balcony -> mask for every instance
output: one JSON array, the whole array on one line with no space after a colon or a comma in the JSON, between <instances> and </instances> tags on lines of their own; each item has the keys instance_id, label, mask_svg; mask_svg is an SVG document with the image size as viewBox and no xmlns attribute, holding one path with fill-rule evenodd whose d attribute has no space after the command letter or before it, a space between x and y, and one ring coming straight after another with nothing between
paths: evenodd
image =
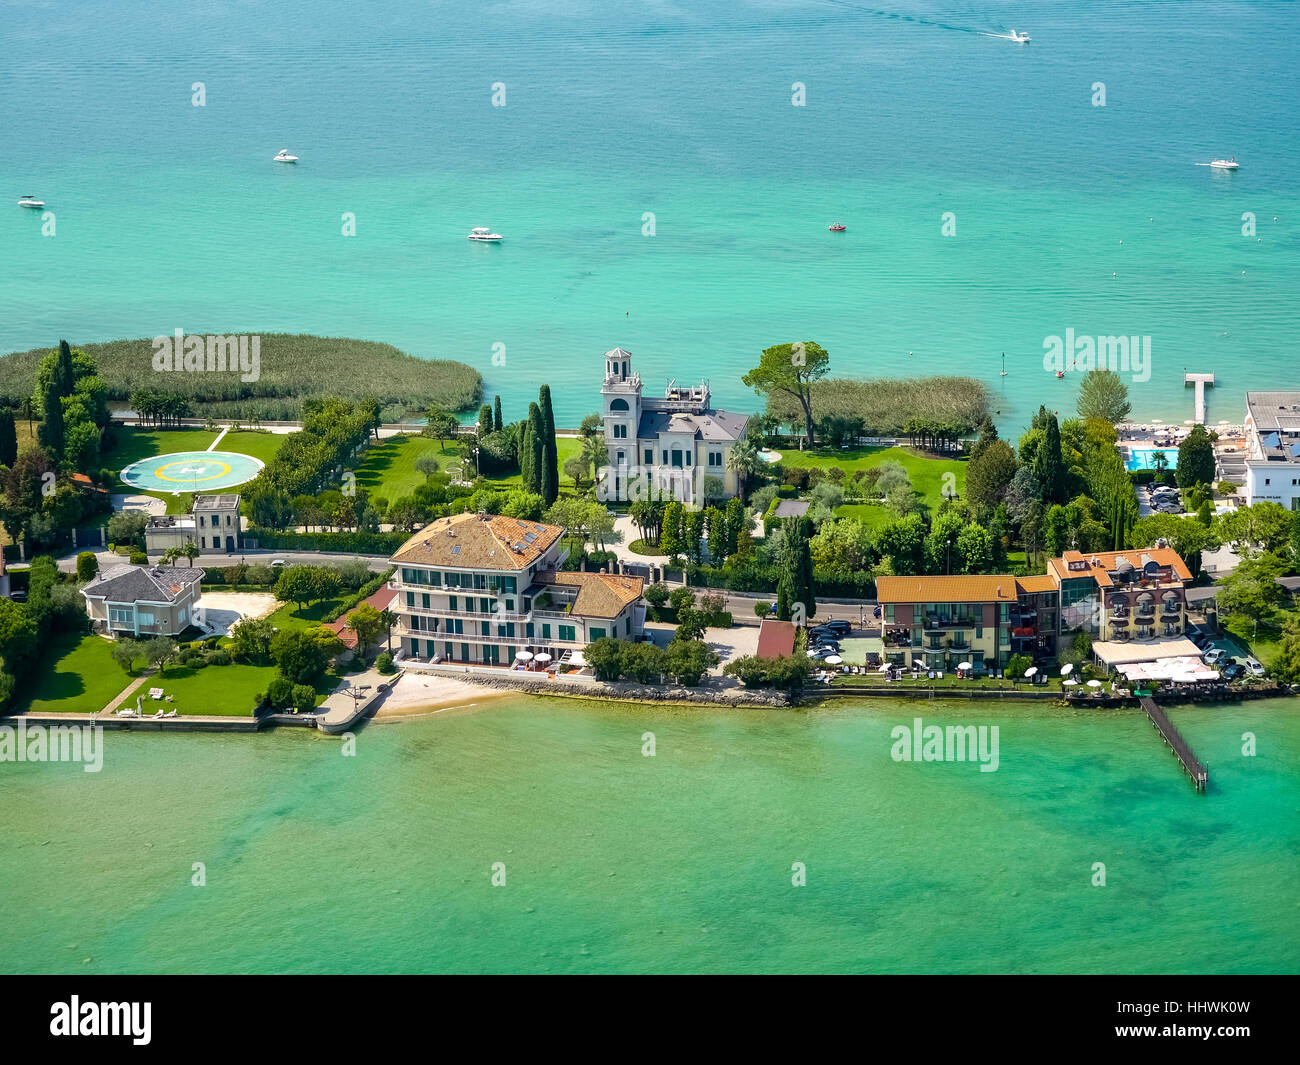
<instances>
[{"instance_id":1,"label":"balcony","mask_svg":"<svg viewBox=\"0 0 1300 1065\"><path fill-rule=\"evenodd\" d=\"M584 637L572 640L563 640L556 637L528 636L519 633L512 637L508 636L452 633L410 629L402 623L394 627L395 635L418 639L457 643L463 642L473 644L506 644L530 647L585 647L590 641Z\"/></svg>"},{"instance_id":2,"label":"balcony","mask_svg":"<svg viewBox=\"0 0 1300 1065\"><path fill-rule=\"evenodd\" d=\"M499 618L505 620L526 621L530 618L529 614L519 611L492 610L487 612L460 608L453 611L449 606L429 606L409 605L398 602L394 609L398 612L405 612L426 615L470 619L478 621Z\"/></svg>"},{"instance_id":3,"label":"balcony","mask_svg":"<svg viewBox=\"0 0 1300 1065\"><path fill-rule=\"evenodd\" d=\"M977 623L975 618L946 618L927 614L924 621L924 629L973 628Z\"/></svg>"}]
</instances>

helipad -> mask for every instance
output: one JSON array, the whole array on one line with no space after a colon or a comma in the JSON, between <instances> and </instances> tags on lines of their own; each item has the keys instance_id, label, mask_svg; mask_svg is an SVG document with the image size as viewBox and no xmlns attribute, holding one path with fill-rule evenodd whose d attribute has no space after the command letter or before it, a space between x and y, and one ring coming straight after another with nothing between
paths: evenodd
<instances>
[{"instance_id":1,"label":"helipad","mask_svg":"<svg viewBox=\"0 0 1300 1065\"><path fill-rule=\"evenodd\" d=\"M216 491L244 483L255 477L264 465L260 460L243 454L218 451L170 453L138 461L124 468L119 476L123 482L137 489L150 491L193 492Z\"/></svg>"}]
</instances>

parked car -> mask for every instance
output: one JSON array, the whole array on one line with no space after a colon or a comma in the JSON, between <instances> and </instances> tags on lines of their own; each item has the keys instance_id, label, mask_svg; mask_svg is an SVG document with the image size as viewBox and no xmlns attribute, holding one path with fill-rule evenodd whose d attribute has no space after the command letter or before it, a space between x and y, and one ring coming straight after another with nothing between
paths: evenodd
<instances>
[{"instance_id":1,"label":"parked car","mask_svg":"<svg viewBox=\"0 0 1300 1065\"><path fill-rule=\"evenodd\" d=\"M878 618L882 616L882 607L878 605L874 607L873 613L873 617Z\"/></svg>"},{"instance_id":2,"label":"parked car","mask_svg":"<svg viewBox=\"0 0 1300 1065\"><path fill-rule=\"evenodd\" d=\"M815 626L811 631L815 633L824 632L833 635L841 637L848 634L852 628L851 624L847 620L841 619L835 619Z\"/></svg>"},{"instance_id":3,"label":"parked car","mask_svg":"<svg viewBox=\"0 0 1300 1065\"><path fill-rule=\"evenodd\" d=\"M1248 657L1244 664L1247 671L1254 677L1262 677L1266 675L1266 670L1258 660L1253 657Z\"/></svg>"},{"instance_id":4,"label":"parked car","mask_svg":"<svg viewBox=\"0 0 1300 1065\"><path fill-rule=\"evenodd\" d=\"M1235 663L1228 666L1222 671L1222 675L1225 680L1232 681L1242 677L1246 671L1244 666Z\"/></svg>"},{"instance_id":5,"label":"parked car","mask_svg":"<svg viewBox=\"0 0 1300 1065\"><path fill-rule=\"evenodd\" d=\"M1217 647L1213 647L1204 655L1204 661L1211 666L1218 666L1226 656L1227 652L1222 649Z\"/></svg>"},{"instance_id":6,"label":"parked car","mask_svg":"<svg viewBox=\"0 0 1300 1065\"><path fill-rule=\"evenodd\" d=\"M12 592L10 597L13 602L26 602L28 598L28 594L26 590L18 589Z\"/></svg>"},{"instance_id":7,"label":"parked car","mask_svg":"<svg viewBox=\"0 0 1300 1065\"><path fill-rule=\"evenodd\" d=\"M274 559L269 565L273 568L285 567L287 561L283 559Z\"/></svg>"}]
</instances>

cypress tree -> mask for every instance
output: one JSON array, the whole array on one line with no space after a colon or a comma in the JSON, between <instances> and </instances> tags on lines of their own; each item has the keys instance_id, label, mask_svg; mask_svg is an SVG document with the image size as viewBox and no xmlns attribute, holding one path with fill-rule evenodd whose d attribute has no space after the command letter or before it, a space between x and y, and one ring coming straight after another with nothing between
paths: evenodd
<instances>
[{"instance_id":1,"label":"cypress tree","mask_svg":"<svg viewBox=\"0 0 1300 1065\"><path fill-rule=\"evenodd\" d=\"M528 480L525 485L526 490L538 494L542 494L543 468L545 457L545 442L543 417L539 405L535 402L529 406L529 427L528 438L531 452L529 462Z\"/></svg>"},{"instance_id":2,"label":"cypress tree","mask_svg":"<svg viewBox=\"0 0 1300 1065\"><path fill-rule=\"evenodd\" d=\"M490 405L484 404L480 410L478 422L478 432L477 434L480 439L493 431L494 421L493 409Z\"/></svg>"},{"instance_id":3,"label":"cypress tree","mask_svg":"<svg viewBox=\"0 0 1300 1065\"><path fill-rule=\"evenodd\" d=\"M494 431L501 431L503 427L501 399L499 394L494 397Z\"/></svg>"},{"instance_id":4,"label":"cypress tree","mask_svg":"<svg viewBox=\"0 0 1300 1065\"><path fill-rule=\"evenodd\" d=\"M1045 426L1045 437L1034 458L1033 471L1042 491L1044 503L1062 503L1064 494L1064 474L1059 426L1055 415L1048 414Z\"/></svg>"},{"instance_id":5,"label":"cypress tree","mask_svg":"<svg viewBox=\"0 0 1300 1065\"><path fill-rule=\"evenodd\" d=\"M517 448L518 452L518 463L521 475L522 487L526 490L530 482L530 467L532 455L531 443L529 438L530 432L530 423L526 420L520 423Z\"/></svg>"},{"instance_id":6,"label":"cypress tree","mask_svg":"<svg viewBox=\"0 0 1300 1065\"><path fill-rule=\"evenodd\" d=\"M3 407L0 411L0 465L7 467L12 467L17 456L17 450L16 429L13 410Z\"/></svg>"},{"instance_id":7,"label":"cypress tree","mask_svg":"<svg viewBox=\"0 0 1300 1065\"><path fill-rule=\"evenodd\" d=\"M57 374L52 376L46 387L44 398L44 416L38 431L38 441L57 462L62 459L65 443L65 436L61 397L58 391Z\"/></svg>"},{"instance_id":8,"label":"cypress tree","mask_svg":"<svg viewBox=\"0 0 1300 1065\"><path fill-rule=\"evenodd\" d=\"M799 565L797 577L800 600L805 605L806 617L811 618L816 612L814 570L814 563L811 555L810 540L812 532L812 524L809 518L799 519Z\"/></svg>"},{"instance_id":9,"label":"cypress tree","mask_svg":"<svg viewBox=\"0 0 1300 1065\"><path fill-rule=\"evenodd\" d=\"M72 396L75 386L75 375L70 348L66 340L60 340L58 350L58 354L53 375L57 384L58 396Z\"/></svg>"},{"instance_id":10,"label":"cypress tree","mask_svg":"<svg viewBox=\"0 0 1300 1065\"><path fill-rule=\"evenodd\" d=\"M548 384L543 384L539 391L539 401L543 424L543 464L541 482L541 493L548 506L553 503L558 494L558 451L550 388Z\"/></svg>"}]
</instances>

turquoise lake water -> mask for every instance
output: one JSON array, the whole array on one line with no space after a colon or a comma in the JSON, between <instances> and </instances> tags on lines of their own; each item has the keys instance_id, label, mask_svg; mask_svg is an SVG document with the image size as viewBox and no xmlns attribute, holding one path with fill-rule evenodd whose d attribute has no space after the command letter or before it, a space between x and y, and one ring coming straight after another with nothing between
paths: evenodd
<instances>
[{"instance_id":1,"label":"turquoise lake water","mask_svg":"<svg viewBox=\"0 0 1300 1065\"><path fill-rule=\"evenodd\" d=\"M0 765L0 803L9 813L0 843L0 896L17 916L0 927L0 957L5 971L112 973L121 971L208 972L465 971L1294 972L1300 968L1300 724L1293 701L1176 709L1171 716L1212 771L1210 792L1198 796L1140 712L935 703L843 705L801 712L690 710L514 699L363 730L351 758L336 739L292 729L256 736L108 734L102 773L67 765ZM894 763L890 731L920 715L926 723L999 725L999 769L982 774L973 763ZM805 863L807 886L792 886L792 863ZM1258 755L1242 757L1243 733L1255 734ZM1106 887L1092 887L1095 862L1105 863ZM505 886L491 886L492 865L504 862ZM192 886L194 862L205 864L206 886ZM641 755L645 732L655 734L656 756Z\"/></svg>"},{"instance_id":2,"label":"turquoise lake water","mask_svg":"<svg viewBox=\"0 0 1300 1065\"><path fill-rule=\"evenodd\" d=\"M854 376L971 373L991 383L1003 424L1021 425L1040 403L1072 410L1077 375L1058 380L1043 364L1047 336L1150 335L1150 379L1130 381L1136 414L1180 422L1192 414L1183 368L1216 372L1209 417L1241 420L1244 389L1291 381L1300 273L1300 145L1293 133L1300 96L1295 5L1283 2L1006 4L800 2L570 5L553 0L487 6L393 2L371 19L344 3L196 4L168 11L76 1L8 10L0 96L7 123L0 181L10 199L37 193L56 212L57 236L42 238L38 212L0 210L0 351L71 340L193 332L305 331L389 341L418 355L460 358L478 368L514 417L548 380L562 422L594 410L601 352L617 344L632 350L652 391L670 379L710 378L718 402L749 410L755 401L738 379L767 344L814 337L832 353L834 372ZM489 224L508 238L500 247L468 244L471 226ZM981 35L1014 26L1033 35L1026 47ZM1243 161L1235 174L1193 165L1226 153ZM295 168L270 162L283 146L303 159ZM794 82L806 85L806 107L791 106ZM341 236L343 213L356 215L356 236ZM206 107L191 106L194 83L205 84ZM492 107L493 84L505 84L505 107ZM1243 236L1243 212L1254 212L1256 235ZM644 213L655 214L655 236L642 236ZM505 344L505 366L492 365L493 344ZM940 233L950 211L957 233Z\"/></svg>"}]
</instances>

